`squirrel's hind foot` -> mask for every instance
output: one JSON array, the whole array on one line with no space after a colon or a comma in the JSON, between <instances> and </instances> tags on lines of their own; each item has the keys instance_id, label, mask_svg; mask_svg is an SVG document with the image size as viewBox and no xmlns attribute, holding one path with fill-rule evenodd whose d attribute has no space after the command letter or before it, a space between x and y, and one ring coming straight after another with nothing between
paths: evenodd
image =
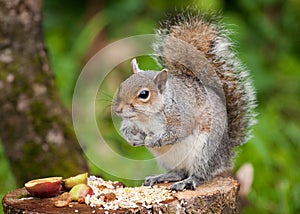
<instances>
[{"instance_id":1,"label":"squirrel's hind foot","mask_svg":"<svg viewBox=\"0 0 300 214\"><path fill-rule=\"evenodd\" d=\"M158 183L179 181L185 178L186 177L182 174L175 172L170 172L166 174L154 175L146 177L145 182L144 180L143 186L152 186Z\"/></svg>"},{"instance_id":2,"label":"squirrel's hind foot","mask_svg":"<svg viewBox=\"0 0 300 214\"><path fill-rule=\"evenodd\" d=\"M170 172L166 174L155 175L146 177L145 182L144 180L143 186L152 186L158 183L168 182L172 182L177 181L176 183L172 184L169 188L170 190L181 191L185 189L194 190L196 189L196 187L203 183L204 183L204 179L196 176L191 176L187 177L185 176L187 175L176 172Z\"/></svg>"},{"instance_id":3,"label":"squirrel's hind foot","mask_svg":"<svg viewBox=\"0 0 300 214\"><path fill-rule=\"evenodd\" d=\"M191 176L183 180L177 182L170 186L170 188L171 190L180 191L187 189L191 190L195 190L197 186L198 186L204 182L204 179L195 176Z\"/></svg>"}]
</instances>

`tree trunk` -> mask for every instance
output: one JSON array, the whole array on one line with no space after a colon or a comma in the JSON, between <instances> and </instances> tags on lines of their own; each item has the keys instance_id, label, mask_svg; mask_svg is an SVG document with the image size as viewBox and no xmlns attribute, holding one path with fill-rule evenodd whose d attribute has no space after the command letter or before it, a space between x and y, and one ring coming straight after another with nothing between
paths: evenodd
<instances>
[{"instance_id":1,"label":"tree trunk","mask_svg":"<svg viewBox=\"0 0 300 214\"><path fill-rule=\"evenodd\" d=\"M64 107L59 98L53 75L50 68L47 53L44 46L42 31L42 18L41 14L42 0L0 0L0 137L13 172L19 185L23 185L24 182L34 178L54 175L65 176L69 176L83 171L87 171L87 164L83 157L81 149L76 139L72 126L70 113Z\"/></svg>"},{"instance_id":2,"label":"tree trunk","mask_svg":"<svg viewBox=\"0 0 300 214\"><path fill-rule=\"evenodd\" d=\"M27 192L25 188L19 189L5 195L2 202L4 213L16 214L17 213L27 214L52 213L62 213L66 214L71 213L146 213L191 213L222 213L226 214L231 213L237 213L237 197L239 186L238 182L230 178L223 178L219 177L208 183L201 185L194 191L188 190L180 192L174 193L174 200L157 204L147 208L142 205L136 208L132 208L113 210L105 210L98 207L91 207L85 204L79 204L76 202L71 202L68 206L59 208L54 206L54 203L59 199L55 198L40 199L34 198L26 198Z\"/></svg>"}]
</instances>

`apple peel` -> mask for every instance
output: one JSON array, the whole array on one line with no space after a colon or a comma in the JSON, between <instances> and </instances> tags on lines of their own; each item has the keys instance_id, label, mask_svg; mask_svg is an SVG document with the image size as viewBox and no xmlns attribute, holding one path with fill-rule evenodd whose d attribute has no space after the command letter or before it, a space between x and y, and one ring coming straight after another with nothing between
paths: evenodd
<instances>
[{"instance_id":1,"label":"apple peel","mask_svg":"<svg viewBox=\"0 0 300 214\"><path fill-rule=\"evenodd\" d=\"M85 197L88 195L93 195L94 193L91 187L86 184L78 184L76 185L71 189L69 193L73 196L73 201L78 201L78 203L85 203Z\"/></svg>"},{"instance_id":2,"label":"apple peel","mask_svg":"<svg viewBox=\"0 0 300 214\"><path fill-rule=\"evenodd\" d=\"M47 177L49 178L44 178L32 180L26 183L25 182L25 187L31 196L41 198L46 198L55 196L59 194L62 188L62 184L63 178L61 177Z\"/></svg>"},{"instance_id":3,"label":"apple peel","mask_svg":"<svg viewBox=\"0 0 300 214\"><path fill-rule=\"evenodd\" d=\"M87 171L86 173L79 174L75 176L67 178L63 180L63 186L66 190L70 190L71 189L75 186L79 184L87 184L88 175Z\"/></svg>"}]
</instances>

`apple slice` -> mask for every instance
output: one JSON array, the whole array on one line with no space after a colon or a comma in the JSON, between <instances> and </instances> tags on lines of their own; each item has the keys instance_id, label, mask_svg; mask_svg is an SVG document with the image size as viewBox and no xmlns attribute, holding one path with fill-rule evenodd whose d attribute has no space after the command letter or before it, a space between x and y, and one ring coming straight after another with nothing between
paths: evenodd
<instances>
[{"instance_id":1,"label":"apple slice","mask_svg":"<svg viewBox=\"0 0 300 214\"><path fill-rule=\"evenodd\" d=\"M25 182L25 187L28 192L29 192L31 196L36 197L43 198L56 196L60 191L62 188L62 177L50 177L48 178L44 178L32 180L26 183Z\"/></svg>"},{"instance_id":2,"label":"apple slice","mask_svg":"<svg viewBox=\"0 0 300 214\"><path fill-rule=\"evenodd\" d=\"M70 190L71 189L75 186L79 184L87 184L88 175L87 171L86 173L79 174L75 176L67 178L63 180L63 185L66 190Z\"/></svg>"},{"instance_id":3,"label":"apple slice","mask_svg":"<svg viewBox=\"0 0 300 214\"><path fill-rule=\"evenodd\" d=\"M84 203L85 201L85 197L88 195L93 195L94 193L91 187L86 184L78 184L72 188L69 193L73 196L73 201L78 201L78 203Z\"/></svg>"}]
</instances>

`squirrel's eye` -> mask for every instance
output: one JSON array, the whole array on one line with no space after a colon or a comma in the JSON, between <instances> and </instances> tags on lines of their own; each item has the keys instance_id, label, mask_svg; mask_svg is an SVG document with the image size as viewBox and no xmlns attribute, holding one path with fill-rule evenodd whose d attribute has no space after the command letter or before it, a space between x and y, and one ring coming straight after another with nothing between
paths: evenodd
<instances>
[{"instance_id":1,"label":"squirrel's eye","mask_svg":"<svg viewBox=\"0 0 300 214\"><path fill-rule=\"evenodd\" d=\"M150 93L148 90L143 90L139 93L138 98L139 98L145 101L147 101L149 97Z\"/></svg>"}]
</instances>

